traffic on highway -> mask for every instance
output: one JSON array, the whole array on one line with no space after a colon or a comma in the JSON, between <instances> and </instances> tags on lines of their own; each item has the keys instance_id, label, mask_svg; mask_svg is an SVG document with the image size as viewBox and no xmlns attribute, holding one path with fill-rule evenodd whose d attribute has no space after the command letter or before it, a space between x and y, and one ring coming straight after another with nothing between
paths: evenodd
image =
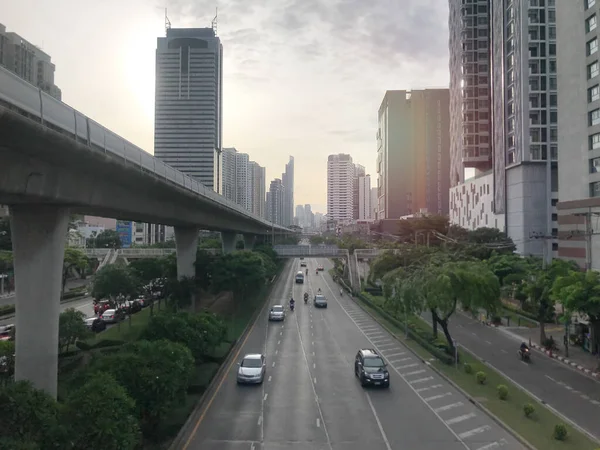
<instances>
[{"instance_id":1,"label":"traffic on highway","mask_svg":"<svg viewBox=\"0 0 600 450\"><path fill-rule=\"evenodd\" d=\"M295 281L301 260L294 260L279 277L266 304L231 361L217 378L214 385L183 431L177 448L210 450L267 449L313 450L352 449L479 450L525 448L510 434L478 409L465 397L393 337L346 295L342 295L327 271L332 267L329 261L306 258L304 262L309 270L302 284ZM317 308L317 303L325 301L328 308ZM295 309L290 309L290 299L294 299ZM306 292L311 301L302 301Z\"/></svg>"}]
</instances>

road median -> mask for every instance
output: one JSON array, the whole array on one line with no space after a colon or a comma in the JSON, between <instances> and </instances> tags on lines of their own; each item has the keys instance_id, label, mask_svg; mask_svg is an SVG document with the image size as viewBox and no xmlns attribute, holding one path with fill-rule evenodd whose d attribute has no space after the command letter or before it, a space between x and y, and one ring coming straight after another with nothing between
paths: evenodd
<instances>
[{"instance_id":1,"label":"road median","mask_svg":"<svg viewBox=\"0 0 600 450\"><path fill-rule=\"evenodd\" d=\"M418 339L407 338L405 325L369 299L360 294L352 299L374 319L421 360L462 393L474 405L514 436L528 449L553 450L594 450L600 445L593 437L529 393L484 361L479 359L464 348L459 351L460 364L449 364L446 357L442 362L438 357L438 352L431 352L432 345L425 345ZM412 317L409 322L417 327L431 331L431 326L420 317ZM563 425L568 433L565 439L562 433Z\"/></svg>"}]
</instances>

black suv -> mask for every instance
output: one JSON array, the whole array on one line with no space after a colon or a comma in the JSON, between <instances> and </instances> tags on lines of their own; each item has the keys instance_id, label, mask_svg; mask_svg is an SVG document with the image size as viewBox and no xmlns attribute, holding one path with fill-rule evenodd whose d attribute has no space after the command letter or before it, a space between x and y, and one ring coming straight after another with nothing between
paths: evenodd
<instances>
[{"instance_id":1,"label":"black suv","mask_svg":"<svg viewBox=\"0 0 600 450\"><path fill-rule=\"evenodd\" d=\"M362 386L366 386L370 385L381 386L388 388L390 384L389 373L386 365L382 357L373 349L362 349L358 351L355 359L354 368L355 375L359 378Z\"/></svg>"}]
</instances>

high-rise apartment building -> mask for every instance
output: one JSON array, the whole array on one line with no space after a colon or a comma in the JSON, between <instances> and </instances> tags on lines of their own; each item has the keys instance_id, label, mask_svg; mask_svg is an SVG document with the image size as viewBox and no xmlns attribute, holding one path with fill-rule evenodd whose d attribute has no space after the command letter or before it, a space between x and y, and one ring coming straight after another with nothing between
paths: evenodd
<instances>
[{"instance_id":1,"label":"high-rise apartment building","mask_svg":"<svg viewBox=\"0 0 600 450\"><path fill-rule=\"evenodd\" d=\"M360 177L364 177L366 172L364 166L359 164L355 164L354 169L353 195L353 217L355 220L359 219L359 181Z\"/></svg>"},{"instance_id":2,"label":"high-rise apartment building","mask_svg":"<svg viewBox=\"0 0 600 450\"><path fill-rule=\"evenodd\" d=\"M312 211L312 208L310 204L305 204L304 206L305 222L305 226L310 229L313 229L315 226L315 215Z\"/></svg>"},{"instance_id":3,"label":"high-rise apartment building","mask_svg":"<svg viewBox=\"0 0 600 450\"><path fill-rule=\"evenodd\" d=\"M7 32L5 26L0 23L0 65L6 68L30 83L36 86L56 99L61 100L61 91L54 83L54 78L55 66L51 61L51 57L40 49L17 34L13 32Z\"/></svg>"},{"instance_id":4,"label":"high-rise apartment building","mask_svg":"<svg viewBox=\"0 0 600 450\"><path fill-rule=\"evenodd\" d=\"M267 220L268 220L277 225L283 225L284 198L285 190L281 179L275 179L271 181L269 190L266 195L267 209Z\"/></svg>"},{"instance_id":5,"label":"high-rise apartment building","mask_svg":"<svg viewBox=\"0 0 600 450\"><path fill-rule=\"evenodd\" d=\"M226 198L234 202L237 202L237 185L236 180L237 152L236 148L223 148L222 153L222 185L221 194Z\"/></svg>"},{"instance_id":6,"label":"high-rise apartment building","mask_svg":"<svg viewBox=\"0 0 600 450\"><path fill-rule=\"evenodd\" d=\"M220 192L222 185L221 151L222 133L222 45L213 28L168 28L166 37L158 37L156 60L155 120L154 153L157 158L204 184L208 188Z\"/></svg>"},{"instance_id":7,"label":"high-rise apartment building","mask_svg":"<svg viewBox=\"0 0 600 450\"><path fill-rule=\"evenodd\" d=\"M265 204L266 190L266 169L254 161L250 161L249 165L251 173L252 210L252 213L262 218L266 218Z\"/></svg>"},{"instance_id":8,"label":"high-rise apartment building","mask_svg":"<svg viewBox=\"0 0 600 450\"><path fill-rule=\"evenodd\" d=\"M449 89L426 89L409 91L401 90L387 91L378 112L377 157L378 219L395 219L424 211L433 214L448 215L449 165Z\"/></svg>"},{"instance_id":9,"label":"high-rise apartment building","mask_svg":"<svg viewBox=\"0 0 600 450\"><path fill-rule=\"evenodd\" d=\"M465 181L465 168L474 168L478 172L485 172L492 169L491 118L490 88L491 84L490 63L490 0L472 0L468 2L461 0L449 0L450 93L450 182L453 187Z\"/></svg>"},{"instance_id":10,"label":"high-rise apartment building","mask_svg":"<svg viewBox=\"0 0 600 450\"><path fill-rule=\"evenodd\" d=\"M224 148L222 154L222 178L223 182L222 191L223 196L243 207L249 211L261 217L265 217L265 168L250 160L248 154L239 152L234 148Z\"/></svg>"},{"instance_id":11,"label":"high-rise apartment building","mask_svg":"<svg viewBox=\"0 0 600 450\"><path fill-rule=\"evenodd\" d=\"M560 161L558 168L559 201L558 206L558 257L576 260L582 268L600 270L600 237L597 233L600 204L600 55L598 47L600 36L599 20L600 16L600 1L584 0L576 2L556 1L556 11L558 27L556 46L558 62L558 110Z\"/></svg>"},{"instance_id":12,"label":"high-rise apartment building","mask_svg":"<svg viewBox=\"0 0 600 450\"><path fill-rule=\"evenodd\" d=\"M371 219L373 220L377 220L378 218L378 188L376 187L371 187Z\"/></svg>"},{"instance_id":13,"label":"high-rise apartment building","mask_svg":"<svg viewBox=\"0 0 600 450\"><path fill-rule=\"evenodd\" d=\"M294 159L291 155L288 162L285 167L285 171L282 175L281 179L285 190L284 193L284 199L282 217L283 222L282 223L283 226L289 226L294 224Z\"/></svg>"},{"instance_id":14,"label":"high-rise apartment building","mask_svg":"<svg viewBox=\"0 0 600 450\"><path fill-rule=\"evenodd\" d=\"M335 155L329 155L327 167L327 212L328 218L340 222L351 222L354 217L354 182L355 166L350 155L346 154L339 154Z\"/></svg>"},{"instance_id":15,"label":"high-rise apartment building","mask_svg":"<svg viewBox=\"0 0 600 450\"><path fill-rule=\"evenodd\" d=\"M452 115L453 167L451 177L453 186L451 219L454 223L471 228L493 225L497 220L504 220L507 234L513 239L520 254L549 255L558 245L547 237L556 234L556 223L552 220L557 197L558 114L557 109L556 46L556 18L554 1L519 2L511 0L462 2L457 0L450 0L450 36L451 95L454 108ZM466 119L470 110L470 105L479 108L475 118L488 117L482 106L489 105L491 114L492 171L475 174L486 179L471 180L465 184L457 185L456 161L470 157L471 145L485 137L491 124L480 120L475 127ZM463 100L463 116L459 118L456 98ZM475 141L466 139L465 130L476 132ZM462 128L454 126L459 119L465 122ZM479 96L476 103L470 99L475 93ZM471 70L476 70L479 78L475 79ZM484 76L488 76L488 82L484 83ZM466 164L462 167L475 167Z\"/></svg>"},{"instance_id":16,"label":"high-rise apartment building","mask_svg":"<svg viewBox=\"0 0 600 450\"><path fill-rule=\"evenodd\" d=\"M359 177L356 183L356 189L358 192L358 220L372 220L371 189L371 180L370 175L365 175Z\"/></svg>"},{"instance_id":17,"label":"high-rise apartment building","mask_svg":"<svg viewBox=\"0 0 600 450\"><path fill-rule=\"evenodd\" d=\"M294 224L301 227L304 227L305 221L305 215L304 206L302 205L296 205L295 217Z\"/></svg>"}]
</instances>

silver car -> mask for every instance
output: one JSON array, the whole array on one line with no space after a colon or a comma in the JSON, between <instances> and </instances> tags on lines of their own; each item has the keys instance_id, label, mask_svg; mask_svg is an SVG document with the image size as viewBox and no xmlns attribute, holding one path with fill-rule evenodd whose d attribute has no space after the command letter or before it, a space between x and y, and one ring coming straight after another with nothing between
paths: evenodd
<instances>
[{"instance_id":1,"label":"silver car","mask_svg":"<svg viewBox=\"0 0 600 450\"><path fill-rule=\"evenodd\" d=\"M248 354L238 363L237 384L261 384L264 380L266 369L266 360L264 355L260 354Z\"/></svg>"},{"instance_id":2,"label":"silver car","mask_svg":"<svg viewBox=\"0 0 600 450\"><path fill-rule=\"evenodd\" d=\"M281 305L275 305L270 309L269 316L269 321L284 321L285 319L285 310L283 306Z\"/></svg>"}]
</instances>

